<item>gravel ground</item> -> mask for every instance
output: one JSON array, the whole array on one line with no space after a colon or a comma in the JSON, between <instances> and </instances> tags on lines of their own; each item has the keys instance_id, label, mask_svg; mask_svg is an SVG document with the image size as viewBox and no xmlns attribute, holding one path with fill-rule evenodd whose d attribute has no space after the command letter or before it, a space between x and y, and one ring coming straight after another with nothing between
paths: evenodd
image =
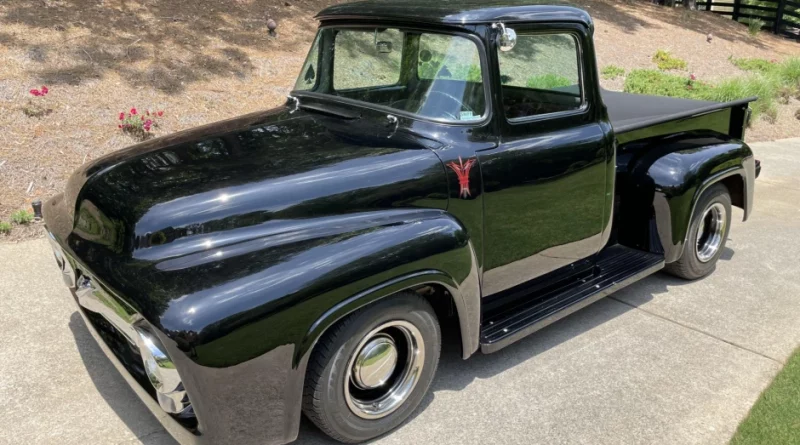
<instances>
[{"instance_id":1,"label":"gravel ground","mask_svg":"<svg viewBox=\"0 0 800 445\"><path fill-rule=\"evenodd\" d=\"M80 164L137 142L117 129L119 112L132 108L166 111L154 135L161 135L277 105L284 100L306 55L316 27L313 15L332 0L172 0L167 2L152 0L20 0L0 3L0 125L0 222L17 209L28 208L35 198L45 199L63 190L66 179ZM687 15L682 9L670 10L644 2L578 1L596 20L595 41L599 67L613 64L627 69L654 67L650 59L657 49L665 49L688 61L688 70L702 79L715 80L742 73L727 60L729 56L777 59L800 54L800 44L763 33L755 39L749 37L745 26L705 11ZM793 117L800 104L782 105L776 123L757 122L748 134L748 141L800 136L800 123ZM26 118L21 109L30 100L40 102L53 112L41 118ZM41 229L15 227L11 235L0 235L0 243L40 236ZM47 84L51 92L44 98L31 97L27 91ZM268 35L267 18L278 21L277 36ZM608 89L621 89L622 79L602 82Z\"/></svg>"}]
</instances>

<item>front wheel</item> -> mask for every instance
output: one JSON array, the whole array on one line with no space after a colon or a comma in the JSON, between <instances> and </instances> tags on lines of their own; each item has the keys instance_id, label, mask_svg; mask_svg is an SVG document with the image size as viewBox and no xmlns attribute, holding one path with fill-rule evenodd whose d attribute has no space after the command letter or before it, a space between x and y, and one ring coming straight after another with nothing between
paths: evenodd
<instances>
[{"instance_id":1,"label":"front wheel","mask_svg":"<svg viewBox=\"0 0 800 445\"><path fill-rule=\"evenodd\" d=\"M669 273L682 278L690 280L697 279L707 275L713 271L726 243L729 234L731 219L731 200L727 188L722 184L715 184L705 191L698 202L690 224L689 231L682 256L678 261L668 264L664 269Z\"/></svg>"},{"instance_id":2,"label":"front wheel","mask_svg":"<svg viewBox=\"0 0 800 445\"><path fill-rule=\"evenodd\" d=\"M401 424L421 402L433 379L438 363L441 346L440 329L434 310L425 299L411 292L404 292L371 305L350 315L332 327L323 337L315 348L309 361L303 399L303 410L307 417L329 436L342 442L351 443L363 442L385 433Z\"/></svg>"}]
</instances>

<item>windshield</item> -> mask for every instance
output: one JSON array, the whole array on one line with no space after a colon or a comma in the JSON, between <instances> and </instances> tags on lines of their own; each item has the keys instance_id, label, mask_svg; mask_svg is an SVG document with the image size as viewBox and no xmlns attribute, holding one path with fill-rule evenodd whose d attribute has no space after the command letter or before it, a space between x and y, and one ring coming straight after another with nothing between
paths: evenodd
<instances>
[{"instance_id":1,"label":"windshield","mask_svg":"<svg viewBox=\"0 0 800 445\"><path fill-rule=\"evenodd\" d=\"M460 36L391 28L322 28L318 34L296 83L295 90L326 94L384 106L430 118L451 121L477 121L483 119L486 109L486 105L478 47L472 40Z\"/></svg>"}]
</instances>

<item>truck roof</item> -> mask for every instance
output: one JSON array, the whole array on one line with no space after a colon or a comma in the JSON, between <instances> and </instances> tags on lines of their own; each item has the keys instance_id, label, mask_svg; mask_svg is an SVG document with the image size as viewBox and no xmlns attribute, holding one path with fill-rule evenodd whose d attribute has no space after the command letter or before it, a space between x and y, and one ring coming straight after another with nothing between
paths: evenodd
<instances>
[{"instance_id":1,"label":"truck roof","mask_svg":"<svg viewBox=\"0 0 800 445\"><path fill-rule=\"evenodd\" d=\"M591 19L587 12L560 0L407 0L366 0L331 6L321 11L316 17L321 20L354 18L359 19L367 18L372 19L380 18L416 22L455 24L472 24L502 22L506 23L521 22L543 22L558 21L579 22L591 27Z\"/></svg>"}]
</instances>

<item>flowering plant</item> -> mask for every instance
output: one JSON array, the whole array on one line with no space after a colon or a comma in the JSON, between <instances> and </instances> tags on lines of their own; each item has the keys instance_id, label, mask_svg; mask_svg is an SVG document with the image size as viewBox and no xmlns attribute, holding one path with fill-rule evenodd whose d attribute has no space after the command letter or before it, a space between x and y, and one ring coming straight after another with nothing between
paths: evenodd
<instances>
[{"instance_id":1,"label":"flowering plant","mask_svg":"<svg viewBox=\"0 0 800 445\"><path fill-rule=\"evenodd\" d=\"M32 89L28 92L34 96L45 96L49 93L49 89L45 86L42 86L41 89Z\"/></svg>"},{"instance_id":2,"label":"flowering plant","mask_svg":"<svg viewBox=\"0 0 800 445\"><path fill-rule=\"evenodd\" d=\"M688 79L687 80L686 88L689 90L690 90L694 89L694 85L696 80L696 76L694 74L690 74Z\"/></svg>"},{"instance_id":3,"label":"flowering plant","mask_svg":"<svg viewBox=\"0 0 800 445\"><path fill-rule=\"evenodd\" d=\"M40 117L48 114L52 112L52 110L46 106L46 102L43 103L42 99L36 99L36 101L29 99L26 105L22 107L22 111L29 117ZM47 86L43 86L39 89L32 89L28 92L33 96L42 98L48 94L49 90Z\"/></svg>"},{"instance_id":4,"label":"flowering plant","mask_svg":"<svg viewBox=\"0 0 800 445\"><path fill-rule=\"evenodd\" d=\"M118 118L120 122L117 127L122 131L142 140L146 139L152 135L151 130L159 125L157 121L163 116L164 111L152 111L148 110L140 114L138 110L134 107L127 112L120 112Z\"/></svg>"}]
</instances>

